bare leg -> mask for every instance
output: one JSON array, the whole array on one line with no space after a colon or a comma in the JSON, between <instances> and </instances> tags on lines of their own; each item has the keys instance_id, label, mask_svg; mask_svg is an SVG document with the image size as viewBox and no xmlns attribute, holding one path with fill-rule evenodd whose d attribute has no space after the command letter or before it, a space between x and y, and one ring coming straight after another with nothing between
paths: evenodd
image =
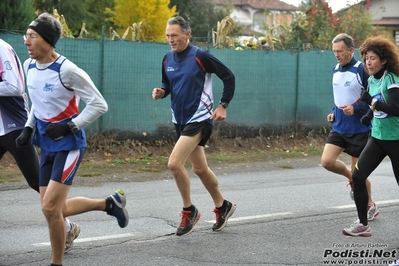
<instances>
[{"instance_id":1,"label":"bare leg","mask_svg":"<svg viewBox=\"0 0 399 266\"><path fill-rule=\"evenodd\" d=\"M175 145L169 158L168 166L171 171L176 183L182 198L183 208L186 208L192 206L191 198L191 194L190 179L187 171L185 168L185 164L189 156L197 146L201 137L201 133L196 134L198 135L192 136L180 136L179 139Z\"/></svg>"},{"instance_id":2,"label":"bare leg","mask_svg":"<svg viewBox=\"0 0 399 266\"><path fill-rule=\"evenodd\" d=\"M219 188L218 184L218 180L216 176L213 171L209 167L206 158L205 154L204 147L200 146L197 146L194 151L190 154L189 159L192 163L193 170L197 176L198 175L202 182L214 201L215 207L222 207L224 199Z\"/></svg>"},{"instance_id":3,"label":"bare leg","mask_svg":"<svg viewBox=\"0 0 399 266\"><path fill-rule=\"evenodd\" d=\"M338 161L338 157L344 150L344 149L338 146L331 144L325 144L325 145L321 159L321 163L323 167L327 170L332 172L338 174L345 176L348 180L352 180L352 171L346 165L346 164L339 160Z\"/></svg>"},{"instance_id":4,"label":"bare leg","mask_svg":"<svg viewBox=\"0 0 399 266\"><path fill-rule=\"evenodd\" d=\"M106 207L106 203L105 199L94 199L83 197L75 197L73 198L67 199L64 205L63 210L63 214L66 218L67 217L83 213L90 211L96 210L100 211L104 211Z\"/></svg>"},{"instance_id":5,"label":"bare leg","mask_svg":"<svg viewBox=\"0 0 399 266\"><path fill-rule=\"evenodd\" d=\"M48 187L41 187L40 190L42 202L42 210L46 218L48 224L52 251L52 263L60 264L62 263L65 246L66 232L64 216L66 217L94 210L105 210L106 206L105 199L93 199L82 197L77 197L66 200L67 195L70 189L70 186L56 182L50 180Z\"/></svg>"},{"instance_id":6,"label":"bare leg","mask_svg":"<svg viewBox=\"0 0 399 266\"><path fill-rule=\"evenodd\" d=\"M63 208L70 186L55 182L51 180L47 187L40 187L40 191L42 206L42 211L47 221L49 229L50 239L52 251L52 258L51 262L55 264L62 264L63 257L64 253L66 234L65 223L63 213Z\"/></svg>"}]
</instances>

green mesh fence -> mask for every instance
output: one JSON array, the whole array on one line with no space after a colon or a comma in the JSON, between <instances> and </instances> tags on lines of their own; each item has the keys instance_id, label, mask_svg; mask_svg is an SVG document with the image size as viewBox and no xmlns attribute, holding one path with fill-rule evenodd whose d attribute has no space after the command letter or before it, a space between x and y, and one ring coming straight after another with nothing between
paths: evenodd
<instances>
[{"instance_id":1,"label":"green mesh fence","mask_svg":"<svg viewBox=\"0 0 399 266\"><path fill-rule=\"evenodd\" d=\"M331 51L316 50L302 51L297 48L278 51L254 50L215 49L208 46L208 50L233 70L236 76L236 90L235 95L228 109L226 122L218 123L218 129L221 134L230 137L240 136L247 137L295 132L299 127L308 129L330 127L325 118L333 106L332 82L332 70L336 63L335 57ZM161 62L164 54L171 49L167 43L142 43L123 40L69 39L59 39L56 51L65 56L87 72L103 95L109 106L109 111L97 121L88 127L89 133L107 130L116 132L122 137L152 139L164 138L169 139L174 136L170 108L170 98L154 101L151 96L152 88L161 86ZM10 33L1 33L0 37L12 45L23 62L29 57L21 35ZM215 103L219 103L222 93L222 83L215 74L213 78Z\"/></svg>"}]
</instances>

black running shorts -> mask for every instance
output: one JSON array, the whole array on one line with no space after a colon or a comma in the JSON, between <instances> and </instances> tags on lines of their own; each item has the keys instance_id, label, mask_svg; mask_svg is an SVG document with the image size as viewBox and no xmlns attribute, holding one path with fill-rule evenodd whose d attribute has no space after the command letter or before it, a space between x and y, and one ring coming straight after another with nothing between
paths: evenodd
<instances>
[{"instance_id":1,"label":"black running shorts","mask_svg":"<svg viewBox=\"0 0 399 266\"><path fill-rule=\"evenodd\" d=\"M359 156L366 144L370 134L370 132L366 132L357 134L340 134L332 130L329 134L328 136L327 143L338 146L345 149L344 152L353 157L358 158Z\"/></svg>"},{"instance_id":2,"label":"black running shorts","mask_svg":"<svg viewBox=\"0 0 399 266\"><path fill-rule=\"evenodd\" d=\"M178 139L181 135L186 136L194 136L200 132L201 132L201 139L198 145L201 146L205 146L211 135L213 127L213 125L207 122L193 122L195 123L190 123L186 125L181 125L175 124L175 128Z\"/></svg>"}]
</instances>

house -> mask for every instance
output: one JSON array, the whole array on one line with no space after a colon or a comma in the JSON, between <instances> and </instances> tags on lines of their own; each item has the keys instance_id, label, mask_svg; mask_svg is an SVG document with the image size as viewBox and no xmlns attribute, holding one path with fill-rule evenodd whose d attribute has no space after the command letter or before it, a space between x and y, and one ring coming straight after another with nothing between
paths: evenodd
<instances>
[{"instance_id":1,"label":"house","mask_svg":"<svg viewBox=\"0 0 399 266\"><path fill-rule=\"evenodd\" d=\"M267 28L277 25L290 25L295 18L295 14L298 9L297 7L278 0L215 0L216 6L233 5L230 17L239 25L245 27L247 35L251 35L254 33L265 33Z\"/></svg>"},{"instance_id":2,"label":"house","mask_svg":"<svg viewBox=\"0 0 399 266\"><path fill-rule=\"evenodd\" d=\"M399 12L398 14L399 6L399 0L363 0L356 5L363 5L367 8L373 19L373 25L378 28L378 31L385 36L394 40L399 47ZM350 9L350 7L348 7L338 12L341 12L345 10Z\"/></svg>"}]
</instances>

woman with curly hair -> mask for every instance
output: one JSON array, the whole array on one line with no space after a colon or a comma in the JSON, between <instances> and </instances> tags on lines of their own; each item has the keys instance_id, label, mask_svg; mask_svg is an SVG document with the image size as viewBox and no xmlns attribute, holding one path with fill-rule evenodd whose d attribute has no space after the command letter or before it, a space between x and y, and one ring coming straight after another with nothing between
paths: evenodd
<instances>
[{"instance_id":1,"label":"woman with curly hair","mask_svg":"<svg viewBox=\"0 0 399 266\"><path fill-rule=\"evenodd\" d=\"M365 64L366 69L369 75L367 90L362 91L361 100L367 103L371 107L373 118L371 135L357 162L353 173L354 195L355 202L359 219L348 228L343 229L343 234L351 236L371 236L370 226L368 225L367 214L368 194L366 184L366 179L378 166L387 155L390 158L393 170L397 183L399 184L399 76L399 60L398 47L388 39L379 36L368 38L360 47L360 54Z\"/></svg>"}]
</instances>

